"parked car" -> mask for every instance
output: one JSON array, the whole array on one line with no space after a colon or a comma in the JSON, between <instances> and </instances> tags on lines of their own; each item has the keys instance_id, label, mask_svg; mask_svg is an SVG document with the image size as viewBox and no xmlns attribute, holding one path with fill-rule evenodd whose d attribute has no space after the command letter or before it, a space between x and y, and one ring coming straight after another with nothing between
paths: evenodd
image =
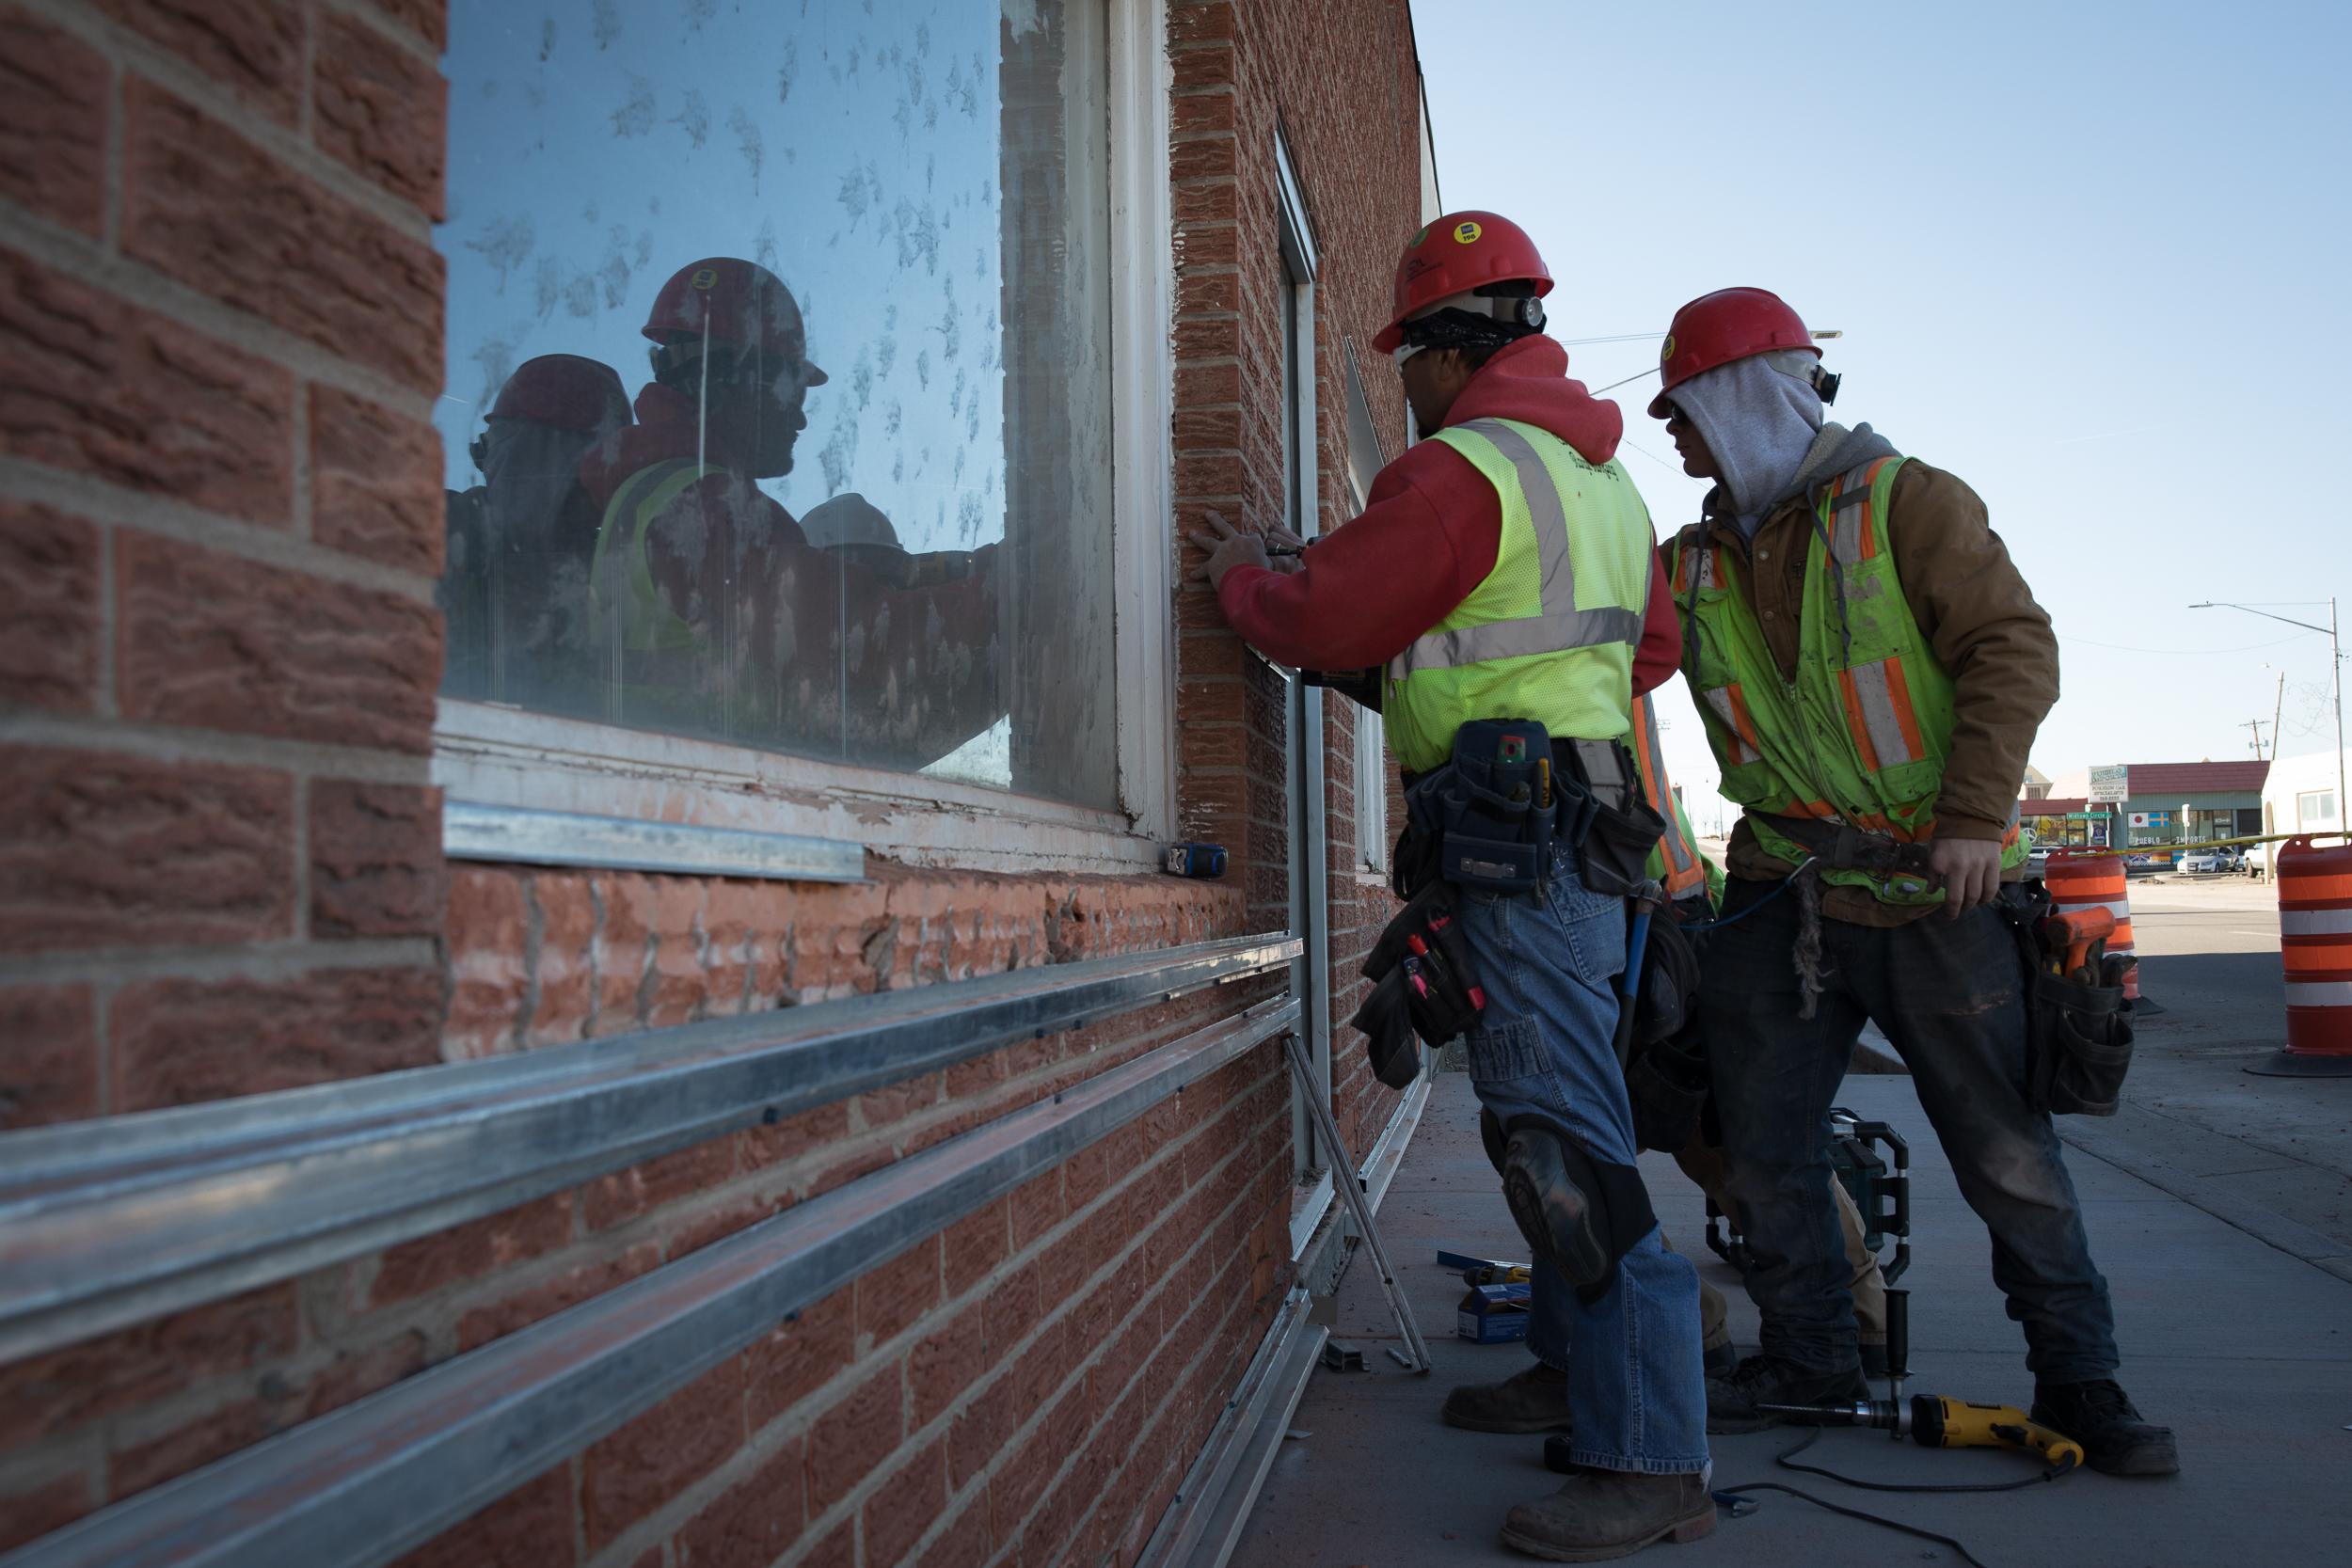
<instances>
[{"instance_id":1,"label":"parked car","mask_svg":"<svg viewBox=\"0 0 2352 1568\"><path fill-rule=\"evenodd\" d=\"M2259 844L2248 847L2241 858L2240 869L2248 876L2259 880L2267 879L2272 845Z\"/></svg>"},{"instance_id":2,"label":"parked car","mask_svg":"<svg viewBox=\"0 0 2352 1568\"><path fill-rule=\"evenodd\" d=\"M2046 865L2054 851L2054 847L2036 845L2029 851L2026 863L2027 871L2034 873L2042 873L2046 869Z\"/></svg>"},{"instance_id":3,"label":"parked car","mask_svg":"<svg viewBox=\"0 0 2352 1568\"><path fill-rule=\"evenodd\" d=\"M2240 869L2240 855L2229 846L2187 851L2183 856L2178 869L2189 873L2233 873Z\"/></svg>"}]
</instances>

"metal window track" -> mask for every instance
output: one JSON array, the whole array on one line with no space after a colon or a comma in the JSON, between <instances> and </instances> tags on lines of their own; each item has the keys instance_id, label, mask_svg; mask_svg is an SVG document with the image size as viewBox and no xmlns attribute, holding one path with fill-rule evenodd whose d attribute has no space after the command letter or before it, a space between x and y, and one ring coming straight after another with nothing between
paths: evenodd
<instances>
[{"instance_id":1,"label":"metal window track","mask_svg":"<svg viewBox=\"0 0 2352 1568\"><path fill-rule=\"evenodd\" d=\"M1032 970L207 1104L0 1134L0 1364L469 1221L681 1147L971 1059L1024 1037L1040 1037L1212 986L1284 971L1301 944L1282 935L1244 938Z\"/></svg>"},{"instance_id":2,"label":"metal window track","mask_svg":"<svg viewBox=\"0 0 2352 1568\"><path fill-rule=\"evenodd\" d=\"M1298 1003L1283 995L1157 1049L1046 1101L1029 1106L723 1240L596 1298L193 1473L137 1495L0 1559L0 1568L375 1568L403 1555L726 1361L794 1314L1130 1121L1275 1035L1297 1027Z\"/></svg>"}]
</instances>

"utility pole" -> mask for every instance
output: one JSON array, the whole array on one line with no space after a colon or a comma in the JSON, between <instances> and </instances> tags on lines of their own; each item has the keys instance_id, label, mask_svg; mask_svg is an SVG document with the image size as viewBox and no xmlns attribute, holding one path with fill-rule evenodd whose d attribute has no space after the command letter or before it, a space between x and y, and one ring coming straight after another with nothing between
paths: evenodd
<instances>
[{"instance_id":1,"label":"utility pole","mask_svg":"<svg viewBox=\"0 0 2352 1568\"><path fill-rule=\"evenodd\" d=\"M2282 714L2285 673L2282 669L2279 675L2274 705L2274 718L2272 729L2272 753L2274 760L2280 748L2280 725Z\"/></svg>"},{"instance_id":2,"label":"utility pole","mask_svg":"<svg viewBox=\"0 0 2352 1568\"><path fill-rule=\"evenodd\" d=\"M2252 748L2255 760L2264 760L2262 733L2260 729L2259 718L2248 721L2252 736ZM2275 728L2273 742L2275 750Z\"/></svg>"},{"instance_id":3,"label":"utility pole","mask_svg":"<svg viewBox=\"0 0 2352 1568\"><path fill-rule=\"evenodd\" d=\"M2249 605L2221 601L2202 601L2186 608L2233 608L2312 631L2324 631L2330 637L2331 680L2334 711L2338 784L2336 795L2338 834L2352 842L2352 800L2347 799L2346 781L2347 772L2343 716L2343 666L2344 657L2341 641L2337 599L2332 595L2328 601L2330 620L2325 627L2279 615ZM2293 601L2289 603L2313 603L2319 601ZM2277 747L2274 724L2274 753Z\"/></svg>"}]
</instances>

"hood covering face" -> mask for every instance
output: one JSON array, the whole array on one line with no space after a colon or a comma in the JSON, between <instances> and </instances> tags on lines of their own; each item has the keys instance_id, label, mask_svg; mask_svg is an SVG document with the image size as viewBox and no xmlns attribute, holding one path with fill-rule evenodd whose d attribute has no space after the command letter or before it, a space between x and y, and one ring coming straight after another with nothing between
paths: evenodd
<instances>
[{"instance_id":1,"label":"hood covering face","mask_svg":"<svg viewBox=\"0 0 2352 1568\"><path fill-rule=\"evenodd\" d=\"M1623 414L1615 403L1592 396L1582 383L1567 378L1568 357L1565 348L1548 337L1531 335L1497 352L1464 387L1444 419L1449 427L1489 416L1533 424L1569 443L1588 463L1603 465L1613 457L1623 433Z\"/></svg>"},{"instance_id":2,"label":"hood covering face","mask_svg":"<svg viewBox=\"0 0 2352 1568\"><path fill-rule=\"evenodd\" d=\"M1716 464L1728 516L1742 536L1752 536L1766 512L1786 494L1824 424L1824 407L1810 380L1815 358L1800 349L1747 356L1702 372L1674 388L1669 400L1697 428Z\"/></svg>"}]
</instances>

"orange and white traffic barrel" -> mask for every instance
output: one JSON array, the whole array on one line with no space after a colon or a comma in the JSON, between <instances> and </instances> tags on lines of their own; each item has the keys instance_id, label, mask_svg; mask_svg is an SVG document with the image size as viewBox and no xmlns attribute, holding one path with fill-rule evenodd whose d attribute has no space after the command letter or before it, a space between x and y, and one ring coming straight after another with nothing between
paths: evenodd
<instances>
[{"instance_id":1,"label":"orange and white traffic barrel","mask_svg":"<svg viewBox=\"0 0 2352 1568\"><path fill-rule=\"evenodd\" d=\"M2127 875L2123 859L2114 854L2090 854L2060 850L2050 857L2043 873L2045 886L2059 912L2090 909L2105 909L2114 917L2115 928L2105 948L2106 954L2137 957L2127 890ZM2124 997L2137 1001L2139 994L2136 962L2124 980Z\"/></svg>"},{"instance_id":2,"label":"orange and white traffic barrel","mask_svg":"<svg viewBox=\"0 0 2352 1568\"><path fill-rule=\"evenodd\" d=\"M2286 1014L2287 1047L2249 1071L2271 1076L2352 1077L2352 846L2315 847L2307 836L2280 845L2275 863L2280 904Z\"/></svg>"}]
</instances>

